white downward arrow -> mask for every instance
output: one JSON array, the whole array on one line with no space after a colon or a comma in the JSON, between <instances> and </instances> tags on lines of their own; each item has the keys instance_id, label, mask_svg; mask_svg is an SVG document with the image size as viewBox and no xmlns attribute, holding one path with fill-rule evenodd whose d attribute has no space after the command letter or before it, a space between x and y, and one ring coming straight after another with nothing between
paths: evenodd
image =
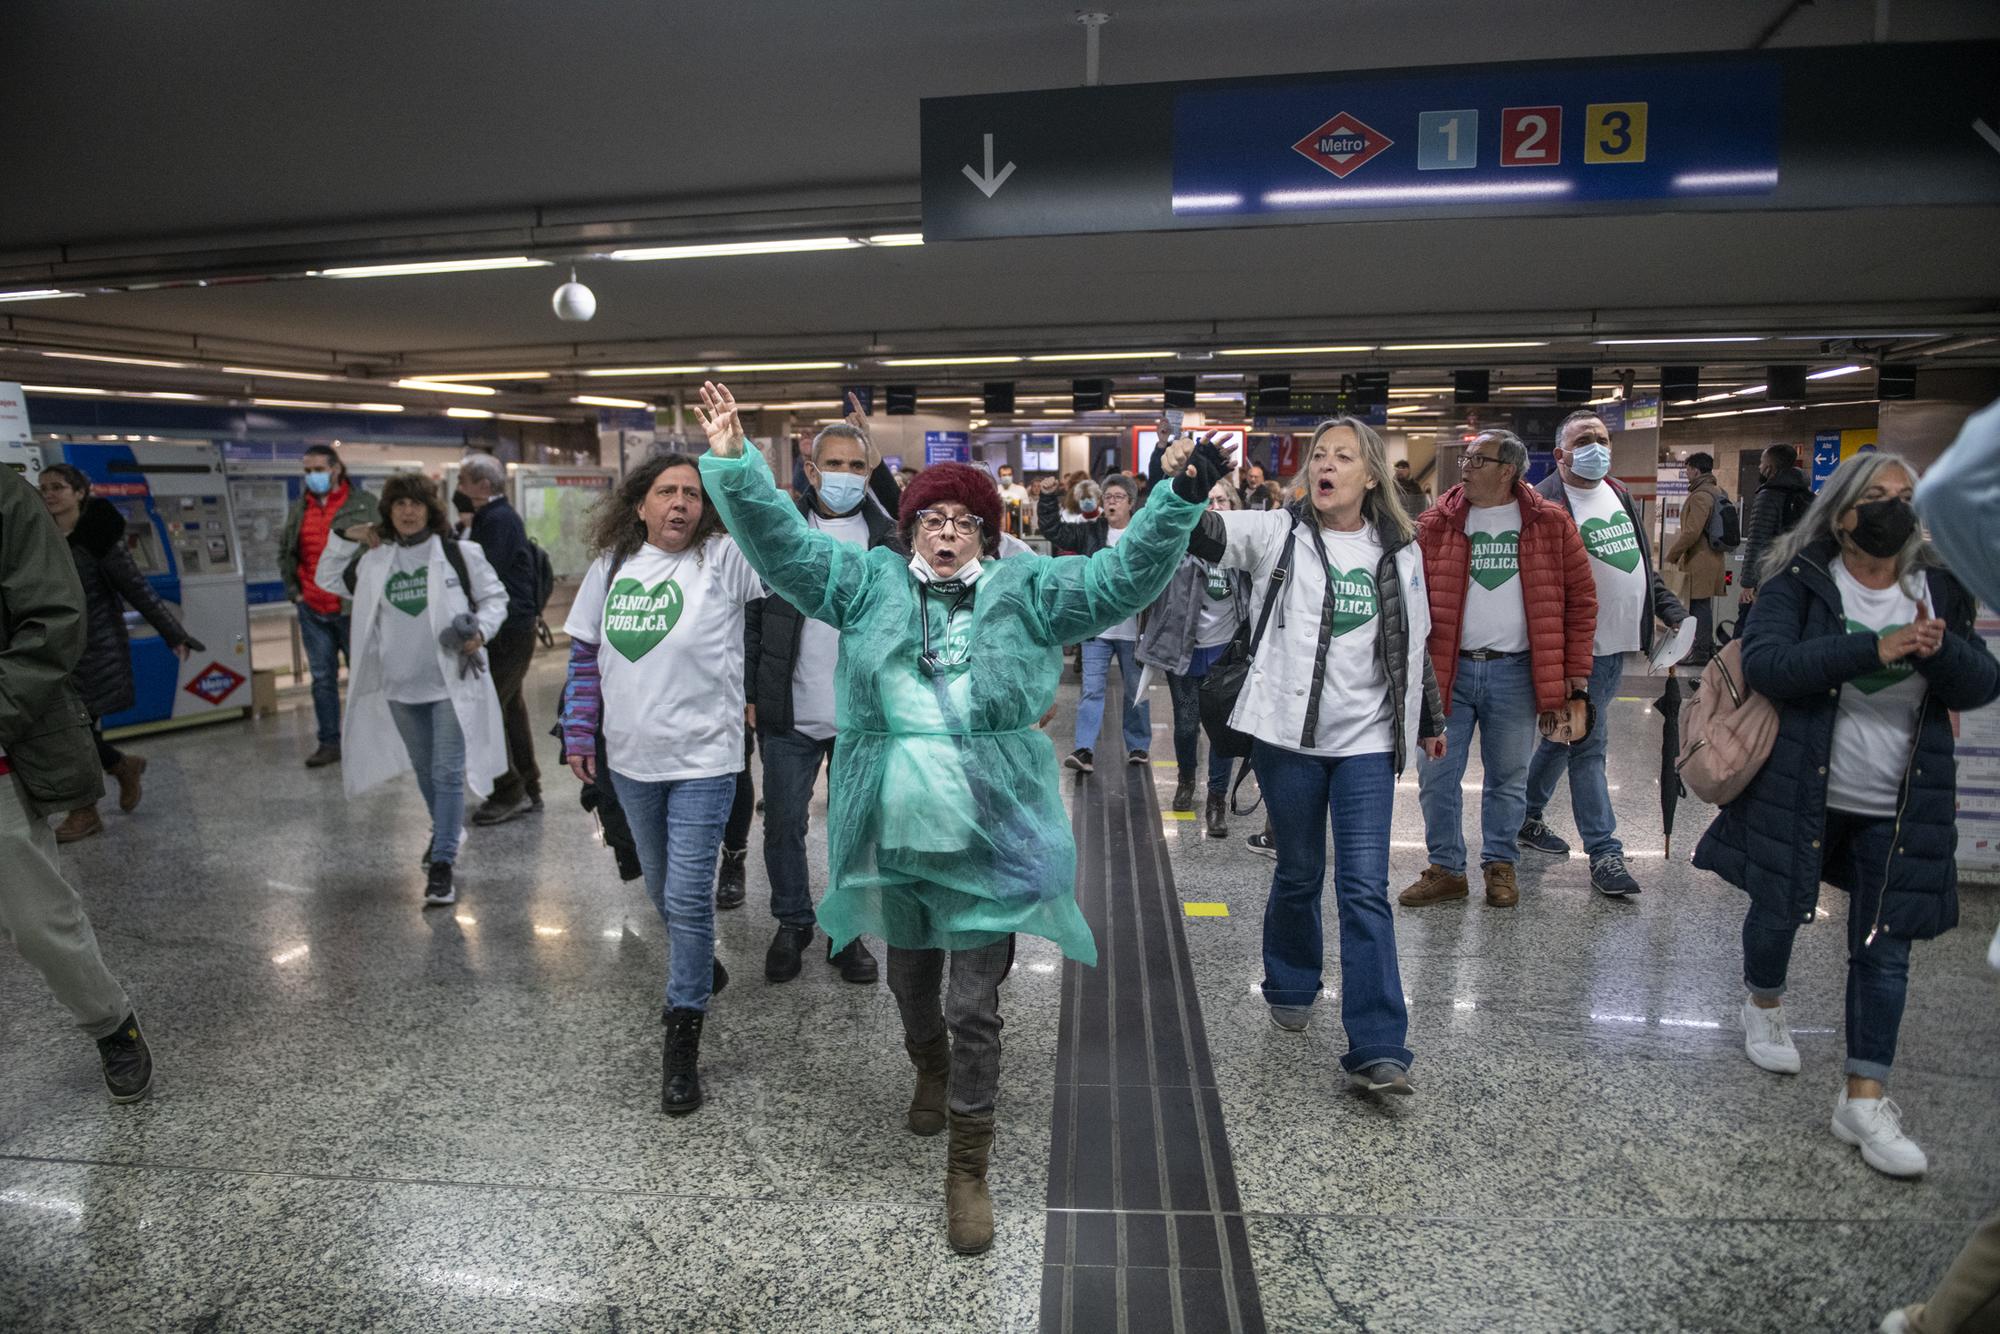
<instances>
[{"instance_id":1,"label":"white downward arrow","mask_svg":"<svg viewBox=\"0 0 2000 1334\"><path fill-rule=\"evenodd\" d=\"M984 174L975 171L971 165L964 165L961 169L964 175L989 199L1001 188L1015 170L1015 163L1010 161L995 175L994 166L994 137L991 133L983 135L984 159Z\"/></svg>"}]
</instances>

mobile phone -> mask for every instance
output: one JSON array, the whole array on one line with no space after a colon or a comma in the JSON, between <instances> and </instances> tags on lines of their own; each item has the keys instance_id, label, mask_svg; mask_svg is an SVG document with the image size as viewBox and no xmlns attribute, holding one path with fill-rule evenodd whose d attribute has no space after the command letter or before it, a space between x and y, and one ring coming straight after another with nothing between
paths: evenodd
<instances>
[{"instance_id":1,"label":"mobile phone","mask_svg":"<svg viewBox=\"0 0 2000 1334\"><path fill-rule=\"evenodd\" d=\"M1163 448L1181 435L1185 415L1184 410L1179 408L1166 408L1163 415L1168 429L1167 437L1159 442L1159 447Z\"/></svg>"}]
</instances>

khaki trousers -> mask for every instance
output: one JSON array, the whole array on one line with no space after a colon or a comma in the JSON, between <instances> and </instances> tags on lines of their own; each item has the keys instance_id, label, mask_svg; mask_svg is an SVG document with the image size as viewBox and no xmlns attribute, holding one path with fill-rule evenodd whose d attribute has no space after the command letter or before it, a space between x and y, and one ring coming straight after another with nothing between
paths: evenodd
<instances>
[{"instance_id":1,"label":"khaki trousers","mask_svg":"<svg viewBox=\"0 0 2000 1334\"><path fill-rule=\"evenodd\" d=\"M28 810L16 778L0 775L0 933L10 938L23 957L44 977L57 1000L67 1008L85 1034L95 1040L114 1033L132 1008L123 990L105 966L81 899L61 872L54 834L47 821Z\"/></svg>"}]
</instances>

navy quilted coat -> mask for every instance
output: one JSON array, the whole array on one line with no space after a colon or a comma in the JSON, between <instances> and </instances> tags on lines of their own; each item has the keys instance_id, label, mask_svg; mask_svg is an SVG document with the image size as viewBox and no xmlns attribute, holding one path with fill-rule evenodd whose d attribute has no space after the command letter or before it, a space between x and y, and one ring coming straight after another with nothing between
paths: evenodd
<instances>
[{"instance_id":1,"label":"navy quilted coat","mask_svg":"<svg viewBox=\"0 0 2000 1334\"><path fill-rule=\"evenodd\" d=\"M1778 706L1779 726L1771 757L1740 796L1722 809L1697 846L1693 862L1749 893L1758 905L1802 923L1811 920L1821 881L1828 764L1841 685L1880 666L1874 632L1847 633L1839 593L1828 570L1839 546L1829 537L1809 546L1782 572L1762 585L1741 639L1746 684ZM1952 575L1934 568L1927 575L1932 612L1948 625L1944 643L1929 659L1912 659L1927 685L1914 745L1905 765L1900 812L1882 903L1850 904L1893 936L1930 939L1957 925L1954 739L1948 711L1978 708L2000 696L2000 668L1973 630L1975 603Z\"/></svg>"}]
</instances>

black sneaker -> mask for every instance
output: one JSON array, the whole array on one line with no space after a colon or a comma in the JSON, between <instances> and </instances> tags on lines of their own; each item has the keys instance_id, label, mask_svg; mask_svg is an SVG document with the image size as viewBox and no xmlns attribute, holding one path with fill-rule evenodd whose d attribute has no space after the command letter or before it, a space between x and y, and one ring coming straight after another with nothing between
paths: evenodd
<instances>
[{"instance_id":1,"label":"black sneaker","mask_svg":"<svg viewBox=\"0 0 2000 1334\"><path fill-rule=\"evenodd\" d=\"M1224 793L1213 792L1208 795L1205 808L1205 837L1220 839L1228 838L1227 810L1227 799Z\"/></svg>"},{"instance_id":2,"label":"black sneaker","mask_svg":"<svg viewBox=\"0 0 2000 1334\"><path fill-rule=\"evenodd\" d=\"M1086 774L1094 772L1094 756L1092 750L1085 748L1078 748L1064 759L1064 768Z\"/></svg>"},{"instance_id":3,"label":"black sneaker","mask_svg":"<svg viewBox=\"0 0 2000 1334\"><path fill-rule=\"evenodd\" d=\"M1129 765L1144 765L1150 762L1149 752L1138 749L1128 750L1127 761Z\"/></svg>"},{"instance_id":4,"label":"black sneaker","mask_svg":"<svg viewBox=\"0 0 2000 1334\"><path fill-rule=\"evenodd\" d=\"M457 892L453 874L453 863L435 860L429 864L423 902L424 907L451 905L457 901Z\"/></svg>"},{"instance_id":5,"label":"black sneaker","mask_svg":"<svg viewBox=\"0 0 2000 1334\"><path fill-rule=\"evenodd\" d=\"M105 1078L112 1102L122 1104L139 1101L149 1094L153 1073L153 1064L148 1046L133 1015L128 1014L114 1033L96 1041Z\"/></svg>"},{"instance_id":6,"label":"black sneaker","mask_svg":"<svg viewBox=\"0 0 2000 1334\"><path fill-rule=\"evenodd\" d=\"M787 982L797 977L801 969L803 951L810 945L814 932L814 927L780 924L767 953L765 964L765 975L768 981L775 983Z\"/></svg>"},{"instance_id":7,"label":"black sneaker","mask_svg":"<svg viewBox=\"0 0 2000 1334\"><path fill-rule=\"evenodd\" d=\"M1517 841L1522 846L1551 856L1566 856L1570 850L1570 845L1541 820L1532 818L1525 821L1518 834Z\"/></svg>"},{"instance_id":8,"label":"black sneaker","mask_svg":"<svg viewBox=\"0 0 2000 1334\"><path fill-rule=\"evenodd\" d=\"M746 899L746 876L747 848L733 851L724 847L721 852L715 899L717 910L727 910L740 907Z\"/></svg>"},{"instance_id":9,"label":"black sneaker","mask_svg":"<svg viewBox=\"0 0 2000 1334\"><path fill-rule=\"evenodd\" d=\"M832 951L830 939L827 960L830 965L836 967L844 981L856 984L874 984L878 978L878 963L861 939L857 937L839 952Z\"/></svg>"},{"instance_id":10,"label":"black sneaker","mask_svg":"<svg viewBox=\"0 0 2000 1334\"><path fill-rule=\"evenodd\" d=\"M1373 1063L1359 1070L1349 1072L1350 1085L1358 1092L1375 1093L1387 1093L1402 1096L1412 1095L1415 1091L1406 1071L1394 1062L1385 1060Z\"/></svg>"},{"instance_id":11,"label":"black sneaker","mask_svg":"<svg viewBox=\"0 0 2000 1334\"><path fill-rule=\"evenodd\" d=\"M544 809L544 802L540 791L527 793L527 813L542 813Z\"/></svg>"},{"instance_id":12,"label":"black sneaker","mask_svg":"<svg viewBox=\"0 0 2000 1334\"><path fill-rule=\"evenodd\" d=\"M320 745L304 762L306 768L318 768L340 763L341 759L341 748L337 745Z\"/></svg>"},{"instance_id":13,"label":"black sneaker","mask_svg":"<svg viewBox=\"0 0 2000 1334\"><path fill-rule=\"evenodd\" d=\"M1273 835L1267 830L1250 836L1246 840L1246 844L1252 851L1275 860L1277 855Z\"/></svg>"},{"instance_id":14,"label":"black sneaker","mask_svg":"<svg viewBox=\"0 0 2000 1334\"><path fill-rule=\"evenodd\" d=\"M703 1094L697 1068L704 1012L690 1009L675 1009L669 1012L663 1054L662 1111L669 1115L686 1115L702 1106Z\"/></svg>"},{"instance_id":15,"label":"black sneaker","mask_svg":"<svg viewBox=\"0 0 2000 1334\"><path fill-rule=\"evenodd\" d=\"M1642 893L1642 888L1627 868L1622 855L1615 853L1609 853L1594 859L1591 864L1591 880L1594 887L1607 897L1625 897Z\"/></svg>"}]
</instances>

